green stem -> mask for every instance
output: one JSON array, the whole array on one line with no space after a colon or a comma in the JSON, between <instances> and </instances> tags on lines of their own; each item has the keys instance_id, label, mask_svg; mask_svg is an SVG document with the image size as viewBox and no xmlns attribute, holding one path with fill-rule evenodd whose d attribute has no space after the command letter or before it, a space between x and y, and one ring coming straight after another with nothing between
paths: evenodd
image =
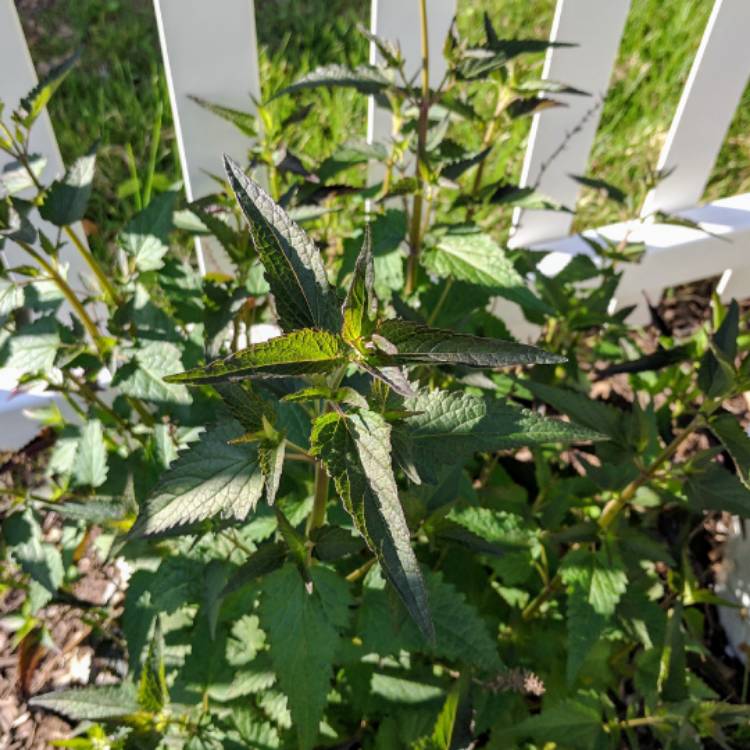
<instances>
[{"instance_id":1,"label":"green stem","mask_svg":"<svg viewBox=\"0 0 750 750\"><path fill-rule=\"evenodd\" d=\"M152 128L147 171L143 193L143 201L144 205L148 205L150 201L155 173L161 134L162 124L163 107L162 100L158 99L156 113Z\"/></svg>"},{"instance_id":2,"label":"green stem","mask_svg":"<svg viewBox=\"0 0 750 750\"><path fill-rule=\"evenodd\" d=\"M407 272L404 292L407 296L412 293L416 285L416 279L421 241L422 212L424 187L421 166L424 160L430 102L429 75L429 49L427 19L426 0L419 0L421 41L422 72L422 93L419 110L417 153L415 168L415 177L417 181L417 190L414 195L409 237L410 252L407 264Z\"/></svg>"},{"instance_id":3,"label":"green stem","mask_svg":"<svg viewBox=\"0 0 750 750\"><path fill-rule=\"evenodd\" d=\"M99 352L103 357L105 349L102 339L96 326L80 301L65 280L46 259L25 242L18 240L15 242L26 251L50 276L54 281L67 301L74 310Z\"/></svg>"},{"instance_id":4,"label":"green stem","mask_svg":"<svg viewBox=\"0 0 750 750\"><path fill-rule=\"evenodd\" d=\"M661 724L668 724L672 721L681 719L679 717L671 716L648 716L646 717L638 717L622 720L614 720L605 725L605 730L616 729L621 729L634 728L644 726L651 726Z\"/></svg>"},{"instance_id":5,"label":"green stem","mask_svg":"<svg viewBox=\"0 0 750 750\"><path fill-rule=\"evenodd\" d=\"M447 298L454 281L453 277L449 277L446 282L436 305L428 319L428 325L430 326L434 325L438 315L442 308Z\"/></svg>"},{"instance_id":6,"label":"green stem","mask_svg":"<svg viewBox=\"0 0 750 750\"><path fill-rule=\"evenodd\" d=\"M96 277L100 287L107 301L112 304L119 304L119 299L117 293L98 262L90 251L78 236L71 226L67 225L62 228L63 230L81 255L89 267Z\"/></svg>"},{"instance_id":7,"label":"green stem","mask_svg":"<svg viewBox=\"0 0 750 750\"><path fill-rule=\"evenodd\" d=\"M219 533L223 536L238 549L245 553L248 556L254 555L254 551L245 545L238 537L234 529L227 530L223 530Z\"/></svg>"},{"instance_id":8,"label":"green stem","mask_svg":"<svg viewBox=\"0 0 750 750\"><path fill-rule=\"evenodd\" d=\"M506 106L506 99L502 95L501 84L498 84L497 99L495 111L492 118L487 125L482 142L482 150L486 148L490 145L496 130L499 118ZM485 158L479 164L477 168L471 193L475 195L481 186L482 179L487 159Z\"/></svg>"},{"instance_id":9,"label":"green stem","mask_svg":"<svg viewBox=\"0 0 750 750\"><path fill-rule=\"evenodd\" d=\"M668 461L687 438L699 427L704 423L703 411L695 416L687 427L667 445L655 459L647 470L642 472L639 476L627 485L620 495L609 502L605 507L598 521L600 529L605 530L610 527L619 514L634 497L638 489L651 479L664 463ZM715 410L715 406L709 408L709 412Z\"/></svg>"},{"instance_id":10,"label":"green stem","mask_svg":"<svg viewBox=\"0 0 750 750\"><path fill-rule=\"evenodd\" d=\"M620 494L606 505L598 521L600 530L604 531L608 529L623 510L635 496L639 488L654 477L655 473L669 460L688 437L697 429L704 424L705 417L713 412L720 404L716 402L707 402L686 428L669 443L657 456L648 468L640 473L638 477L628 484ZM522 612L522 620L529 620L560 586L562 582L560 575L556 574Z\"/></svg>"},{"instance_id":11,"label":"green stem","mask_svg":"<svg viewBox=\"0 0 750 750\"><path fill-rule=\"evenodd\" d=\"M133 150L132 145L129 141L126 145L126 160L130 175L130 177L136 188L134 192L134 198L136 211L141 211L143 207L141 192L141 184L137 169L135 156Z\"/></svg>"},{"instance_id":12,"label":"green stem","mask_svg":"<svg viewBox=\"0 0 750 750\"><path fill-rule=\"evenodd\" d=\"M319 461L315 463L314 495L313 508L308 518L306 531L306 535L309 539L313 531L323 525L325 521L329 484L329 478L321 462Z\"/></svg>"},{"instance_id":13,"label":"green stem","mask_svg":"<svg viewBox=\"0 0 750 750\"><path fill-rule=\"evenodd\" d=\"M348 582L353 582L357 580L366 574L373 565L378 561L373 557L368 560L363 564L348 574L344 579Z\"/></svg>"},{"instance_id":14,"label":"green stem","mask_svg":"<svg viewBox=\"0 0 750 750\"><path fill-rule=\"evenodd\" d=\"M145 443L145 436L134 433L130 424L127 422L109 406L101 400L93 389L84 381L78 379L68 372L68 376L76 386L81 396L92 405L107 415L126 432L139 441Z\"/></svg>"},{"instance_id":15,"label":"green stem","mask_svg":"<svg viewBox=\"0 0 750 750\"><path fill-rule=\"evenodd\" d=\"M146 426L154 426L155 422L154 418L144 405L139 399L132 397L128 397L128 402L131 406L139 415Z\"/></svg>"},{"instance_id":16,"label":"green stem","mask_svg":"<svg viewBox=\"0 0 750 750\"><path fill-rule=\"evenodd\" d=\"M96 277L105 296L109 302L118 302L117 295L109 280L99 264L89 250L77 235L71 226L67 225L62 229L72 242ZM16 155L23 166L37 190L41 193L44 189L35 174L26 153L20 150Z\"/></svg>"}]
</instances>

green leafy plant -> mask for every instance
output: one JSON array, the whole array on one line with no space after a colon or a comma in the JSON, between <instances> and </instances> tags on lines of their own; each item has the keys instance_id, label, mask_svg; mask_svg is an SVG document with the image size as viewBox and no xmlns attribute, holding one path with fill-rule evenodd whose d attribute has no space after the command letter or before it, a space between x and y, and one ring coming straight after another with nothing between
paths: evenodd
<instances>
[{"instance_id":1,"label":"green leafy plant","mask_svg":"<svg viewBox=\"0 0 750 750\"><path fill-rule=\"evenodd\" d=\"M122 228L85 242L77 225L90 209L97 164L94 152L83 154L60 180L44 185L41 158L29 151L28 130L74 61L57 69L3 121L0 146L15 162L0 175L0 235L31 260L0 272L0 362L20 373L19 387L42 383L62 400L37 414L46 430L4 466L1 589L12 611L2 620L18 653L19 681L36 716L47 710L79 723L76 737L61 742L75 747L440 748L742 747L747 741L747 669L727 657L716 608L733 606L712 590L714 529L731 514L750 517L750 449L743 398L750 386L746 311L711 296L708 318L680 327L655 304L647 331L628 324L630 310L610 311L622 272L644 248L597 239L553 278L536 271L543 253L503 247L510 208L567 210L508 179L501 137L563 92L584 97L561 83L535 81L528 64L550 45L544 40L504 39L486 18L478 44L450 32L445 80L407 80L399 48L364 32L380 53L381 65L319 67L257 105L257 116L198 101L255 138L244 167L228 159L215 194L186 205L164 180L146 179ZM116 654L129 669L105 674L111 684L32 690L35 663L54 650L54 618L61 609L85 623L89 641ZM384 144L302 137L330 88L375 95L394 118L393 137ZM90 567L127 570L119 584L124 600L82 601L79 587ZM207 237L227 255L224 271L199 275L192 257L192 236ZM539 347L514 341L501 318L514 305L539 332ZM595 176L579 176L582 185L623 206L622 192ZM62 253L78 252L91 278L71 278ZM30 219L36 209L57 230L38 230Z\"/></svg>"}]
</instances>

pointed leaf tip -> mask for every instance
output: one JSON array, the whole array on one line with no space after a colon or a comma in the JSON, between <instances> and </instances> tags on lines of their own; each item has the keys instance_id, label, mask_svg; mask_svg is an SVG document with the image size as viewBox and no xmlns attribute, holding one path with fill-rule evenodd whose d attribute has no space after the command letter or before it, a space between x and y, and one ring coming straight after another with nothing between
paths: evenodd
<instances>
[{"instance_id":1,"label":"pointed leaf tip","mask_svg":"<svg viewBox=\"0 0 750 750\"><path fill-rule=\"evenodd\" d=\"M338 332L341 326L341 314L337 296L329 283L323 259L316 244L291 218L260 185L244 173L240 166L228 156L224 154L224 165L231 189L247 221L252 243L265 270L265 276L275 300L279 323L286 332L301 328L314 328Z\"/></svg>"}]
</instances>

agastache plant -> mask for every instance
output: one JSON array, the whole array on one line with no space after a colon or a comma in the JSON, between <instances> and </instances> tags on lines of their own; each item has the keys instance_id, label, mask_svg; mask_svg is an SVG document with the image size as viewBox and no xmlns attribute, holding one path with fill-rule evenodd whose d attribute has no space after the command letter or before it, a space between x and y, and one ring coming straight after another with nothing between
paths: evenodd
<instances>
[{"instance_id":1,"label":"agastache plant","mask_svg":"<svg viewBox=\"0 0 750 750\"><path fill-rule=\"evenodd\" d=\"M310 547L312 533L325 522L329 477L354 525L427 640L435 639L427 594L399 496L394 463L416 484L434 475L429 447L445 454L436 443L451 439L448 463L460 460L471 450L566 439L592 439L594 432L463 394L421 389L404 368L411 366L461 365L477 369L565 362L564 358L531 346L434 328L404 319L382 317L374 290L372 242L367 230L343 304L328 281L320 253L311 238L233 161L225 156L226 174L249 226L253 244L263 264L283 334L200 367L165 377L169 384L214 385L241 429L240 435L224 424L175 462L136 521L133 534L155 534L214 515L242 520L251 513L264 493L268 504L274 504L287 444L283 429L277 424L274 405L251 385L258 380L301 378L306 382L283 400L312 405L313 418L309 438L309 454L316 462L314 502L303 540L289 527L290 547ZM232 455L215 464L217 473L228 476L217 493L185 499L180 493L195 462L215 462L210 446L221 442L231 446ZM359 372L373 379L369 394L345 384ZM253 456L259 471L231 470L234 462L242 464L243 451ZM310 564L310 551L299 556L300 565Z\"/></svg>"}]
</instances>

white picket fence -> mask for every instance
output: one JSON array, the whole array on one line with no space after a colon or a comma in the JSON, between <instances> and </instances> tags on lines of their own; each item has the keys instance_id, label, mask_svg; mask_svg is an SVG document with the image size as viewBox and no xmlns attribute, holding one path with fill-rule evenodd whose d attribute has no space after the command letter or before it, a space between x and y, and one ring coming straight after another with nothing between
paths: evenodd
<instances>
[{"instance_id":1,"label":"white picket fence","mask_svg":"<svg viewBox=\"0 0 750 750\"><path fill-rule=\"evenodd\" d=\"M642 303L644 290L655 299L664 287L721 274L720 290L724 296L750 296L750 194L732 196L707 205L697 206L750 73L750 0L716 0L657 166L672 173L649 194L643 209L644 216L658 210L685 215L701 224L709 233L682 226L635 221L604 226L591 232L617 241L627 236L646 245L644 261L627 269L616 300L619 306ZM193 94L226 106L247 110L260 90L253 0L153 0L168 83L187 197L192 201L216 189L209 175L219 173L222 150L241 160L248 142L230 125L202 109L188 97ZM581 186L569 176L585 174L601 111L591 102L605 97L630 7L630 0L557 0L551 39L576 44L548 50L543 76L591 93L592 97L555 94L567 104L534 115L521 182L568 206L575 207ZM570 236L571 215L557 212L517 210L511 244L550 250L541 268L546 274L555 274L577 253L592 253L580 236ZM37 81L13 0L0 0L0 98L12 107ZM412 73L420 65L418 0L372 0L371 27L374 33L399 43ZM0 373L0 448L19 444L33 435L34 425L21 417L30 395L12 397L13 373ZM440 51L457 6L455 0L428 0L431 80L439 80L445 67ZM32 150L47 155L46 177L61 174L63 167L49 118L45 114L35 127ZM368 140L387 142L390 132L389 117L370 101ZM225 268L226 260L219 248L204 241L198 251L204 268ZM503 313L520 336L527 331L515 308L505 308ZM84 272L78 255L70 251L62 257L70 264L69 279ZM8 260L15 263L11 247Z\"/></svg>"}]
</instances>

